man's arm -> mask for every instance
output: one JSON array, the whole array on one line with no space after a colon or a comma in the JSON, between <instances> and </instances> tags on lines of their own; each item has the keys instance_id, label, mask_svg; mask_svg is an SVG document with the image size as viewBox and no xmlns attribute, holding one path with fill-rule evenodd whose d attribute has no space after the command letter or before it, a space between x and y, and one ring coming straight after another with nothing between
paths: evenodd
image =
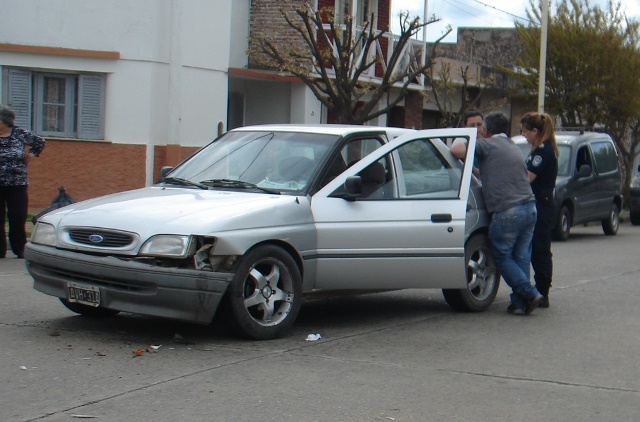
<instances>
[{"instance_id":1,"label":"man's arm","mask_svg":"<svg viewBox=\"0 0 640 422\"><path fill-rule=\"evenodd\" d=\"M454 156L459 159L464 159L466 156L466 152L467 148L466 143L462 142L454 142L452 146L451 147L451 151Z\"/></svg>"}]
</instances>

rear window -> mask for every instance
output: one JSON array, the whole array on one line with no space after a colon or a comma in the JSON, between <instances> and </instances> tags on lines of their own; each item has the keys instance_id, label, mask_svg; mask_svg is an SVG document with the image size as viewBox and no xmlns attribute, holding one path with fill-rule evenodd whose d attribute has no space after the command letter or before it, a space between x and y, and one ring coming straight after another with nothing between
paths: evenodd
<instances>
[{"instance_id":1,"label":"rear window","mask_svg":"<svg viewBox=\"0 0 640 422\"><path fill-rule=\"evenodd\" d=\"M558 176L566 176L570 174L570 167L571 147L567 145L558 145L559 152L560 154L558 158ZM518 143L524 158L526 159L529 155L531 151L531 145L527 143Z\"/></svg>"},{"instance_id":2,"label":"rear window","mask_svg":"<svg viewBox=\"0 0 640 422\"><path fill-rule=\"evenodd\" d=\"M618 158L614 147L612 143L607 141L596 141L591 144L591 148L594 156L596 168L599 174L617 171L618 167Z\"/></svg>"}]
</instances>

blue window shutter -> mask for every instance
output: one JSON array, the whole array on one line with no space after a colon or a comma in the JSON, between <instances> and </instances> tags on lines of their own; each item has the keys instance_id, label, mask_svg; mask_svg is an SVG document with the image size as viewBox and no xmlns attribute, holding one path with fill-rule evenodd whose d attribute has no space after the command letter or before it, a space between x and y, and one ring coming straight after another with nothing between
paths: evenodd
<instances>
[{"instance_id":1,"label":"blue window shutter","mask_svg":"<svg viewBox=\"0 0 640 422\"><path fill-rule=\"evenodd\" d=\"M82 139L103 139L104 119L104 107L105 77L101 75L79 75L79 82L78 109L78 137Z\"/></svg>"},{"instance_id":2,"label":"blue window shutter","mask_svg":"<svg viewBox=\"0 0 640 422\"><path fill-rule=\"evenodd\" d=\"M12 108L16 113L15 124L25 129L31 130L32 114L31 100L32 98L32 75L30 71L14 69L9 69L8 74L8 106Z\"/></svg>"}]
</instances>

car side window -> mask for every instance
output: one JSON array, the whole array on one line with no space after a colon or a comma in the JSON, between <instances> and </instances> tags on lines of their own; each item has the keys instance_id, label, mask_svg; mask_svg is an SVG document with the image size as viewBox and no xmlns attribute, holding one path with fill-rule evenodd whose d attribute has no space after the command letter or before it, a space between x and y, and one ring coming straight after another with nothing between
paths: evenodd
<instances>
[{"instance_id":1,"label":"car side window","mask_svg":"<svg viewBox=\"0 0 640 422\"><path fill-rule=\"evenodd\" d=\"M597 171L600 174L616 171L618 168L618 158L612 142L602 141L592 143L591 146L593 153Z\"/></svg>"},{"instance_id":2,"label":"car side window","mask_svg":"<svg viewBox=\"0 0 640 422\"><path fill-rule=\"evenodd\" d=\"M575 171L577 172L583 164L584 165L589 165L593 170L593 165L592 163L590 154L587 146L583 146L578 149L576 159L576 164Z\"/></svg>"},{"instance_id":3,"label":"car side window","mask_svg":"<svg viewBox=\"0 0 640 422\"><path fill-rule=\"evenodd\" d=\"M368 138L354 139L350 141L341 148L340 153L331 160L317 190L325 186L345 170L367 155L383 145L383 141L377 137ZM386 173L387 167L385 162L384 167Z\"/></svg>"},{"instance_id":4,"label":"car side window","mask_svg":"<svg viewBox=\"0 0 640 422\"><path fill-rule=\"evenodd\" d=\"M462 166L454 169L429 139L419 139L403 145L397 149L399 160L398 170L400 185L400 197L413 199L424 198L444 199L457 198L459 194Z\"/></svg>"}]
</instances>

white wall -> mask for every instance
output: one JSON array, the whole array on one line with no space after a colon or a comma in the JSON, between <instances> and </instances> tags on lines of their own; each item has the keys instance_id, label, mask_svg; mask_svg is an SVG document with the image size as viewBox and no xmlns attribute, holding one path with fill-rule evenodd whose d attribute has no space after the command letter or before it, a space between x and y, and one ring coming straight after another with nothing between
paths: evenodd
<instances>
[{"instance_id":1,"label":"white wall","mask_svg":"<svg viewBox=\"0 0 640 422\"><path fill-rule=\"evenodd\" d=\"M248 47L249 25L250 15L250 0L232 0L231 22L230 29L231 33L230 50L229 67L239 68L243 68L247 67L248 61L248 57L247 53Z\"/></svg>"},{"instance_id":2,"label":"white wall","mask_svg":"<svg viewBox=\"0 0 640 422\"><path fill-rule=\"evenodd\" d=\"M316 124L321 122L322 112L321 114L322 105L309 88L303 83L295 83L291 85L291 107L290 122L295 123Z\"/></svg>"},{"instance_id":3,"label":"white wall","mask_svg":"<svg viewBox=\"0 0 640 422\"><path fill-rule=\"evenodd\" d=\"M248 80L245 84L245 125L265 124L274 123L289 123L291 106L291 84L284 82L277 82L265 83L261 81L254 81Z\"/></svg>"},{"instance_id":4,"label":"white wall","mask_svg":"<svg viewBox=\"0 0 640 422\"><path fill-rule=\"evenodd\" d=\"M105 136L107 140L122 143L175 143L187 146L201 146L215 136L218 121L226 122L227 104L227 71L231 45L230 36L231 4L230 0L120 0L98 1L76 0L22 0L11 2L10 13L0 26L0 40L4 43L25 45L120 52L120 59L100 59L50 55L0 52L0 63L7 66L21 66L49 70L85 71L107 73L105 123Z\"/></svg>"}]
</instances>

